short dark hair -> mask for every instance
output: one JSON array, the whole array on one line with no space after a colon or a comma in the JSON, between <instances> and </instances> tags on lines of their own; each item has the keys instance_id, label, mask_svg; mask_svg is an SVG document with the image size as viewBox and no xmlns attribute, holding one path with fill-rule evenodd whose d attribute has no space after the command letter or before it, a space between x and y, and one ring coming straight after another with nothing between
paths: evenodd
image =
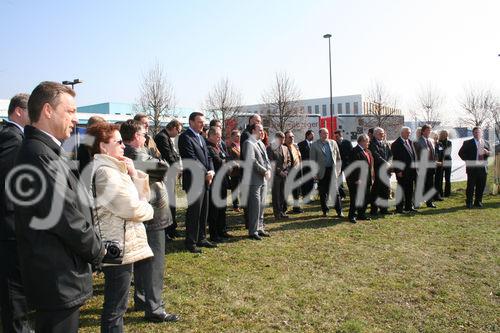
<instances>
[{"instance_id":1,"label":"short dark hair","mask_svg":"<svg viewBox=\"0 0 500 333\"><path fill-rule=\"evenodd\" d=\"M472 131L473 133L476 129L477 130L481 131L482 130L480 126L475 126L476 127L473 127Z\"/></svg>"},{"instance_id":2,"label":"short dark hair","mask_svg":"<svg viewBox=\"0 0 500 333\"><path fill-rule=\"evenodd\" d=\"M26 93L19 93L12 97L9 104L8 111L8 116L12 115L14 111L17 107L24 109L28 109L28 102L30 95Z\"/></svg>"},{"instance_id":3,"label":"short dark hair","mask_svg":"<svg viewBox=\"0 0 500 333\"><path fill-rule=\"evenodd\" d=\"M307 137L311 134L313 134L313 131L309 129L309 131L308 129L305 133L305 137L307 140Z\"/></svg>"},{"instance_id":4,"label":"short dark hair","mask_svg":"<svg viewBox=\"0 0 500 333\"><path fill-rule=\"evenodd\" d=\"M339 129L338 129L334 131L334 134L342 134L342 131Z\"/></svg>"},{"instance_id":5,"label":"short dark hair","mask_svg":"<svg viewBox=\"0 0 500 333\"><path fill-rule=\"evenodd\" d=\"M431 129L431 126L428 124L424 124L421 129L421 132L423 132L429 129Z\"/></svg>"},{"instance_id":6,"label":"short dark hair","mask_svg":"<svg viewBox=\"0 0 500 333\"><path fill-rule=\"evenodd\" d=\"M283 132L279 131L278 131L275 133L275 137L280 138L284 138L285 136L285 134Z\"/></svg>"},{"instance_id":7,"label":"short dark hair","mask_svg":"<svg viewBox=\"0 0 500 333\"><path fill-rule=\"evenodd\" d=\"M208 136L210 136L217 133L217 131L220 131L222 135L221 129L217 126L210 126L209 130L208 131Z\"/></svg>"},{"instance_id":8,"label":"short dark hair","mask_svg":"<svg viewBox=\"0 0 500 333\"><path fill-rule=\"evenodd\" d=\"M140 121L132 119L130 119L121 124L120 129L120 133L124 141L129 142L133 140L135 134L140 131L144 128L143 124Z\"/></svg>"},{"instance_id":9,"label":"short dark hair","mask_svg":"<svg viewBox=\"0 0 500 333\"><path fill-rule=\"evenodd\" d=\"M240 130L236 129L233 129L231 132L231 137L237 135L235 134L240 134Z\"/></svg>"},{"instance_id":10,"label":"short dark hair","mask_svg":"<svg viewBox=\"0 0 500 333\"><path fill-rule=\"evenodd\" d=\"M196 112L192 112L189 116L189 121L194 121L197 116L204 116L204 114L200 112L194 111Z\"/></svg>"},{"instance_id":11,"label":"short dark hair","mask_svg":"<svg viewBox=\"0 0 500 333\"><path fill-rule=\"evenodd\" d=\"M143 113L138 113L134 116L133 120L140 121L144 118L148 118L149 116L147 114Z\"/></svg>"},{"instance_id":12,"label":"short dark hair","mask_svg":"<svg viewBox=\"0 0 500 333\"><path fill-rule=\"evenodd\" d=\"M212 119L209 124L210 127L217 126L217 123L221 123L222 126L222 122L220 120L216 119Z\"/></svg>"},{"instance_id":13,"label":"short dark hair","mask_svg":"<svg viewBox=\"0 0 500 333\"><path fill-rule=\"evenodd\" d=\"M56 82L44 81L35 87L30 96L28 102L28 114L31 122L34 123L38 121L40 117L42 109L47 102L54 108L58 105L60 94L68 94L73 97L75 97L75 93L74 90L66 86Z\"/></svg>"},{"instance_id":14,"label":"short dark hair","mask_svg":"<svg viewBox=\"0 0 500 333\"><path fill-rule=\"evenodd\" d=\"M179 120L175 119L172 119L166 126L167 129L176 129L180 127L182 127L182 125Z\"/></svg>"},{"instance_id":15,"label":"short dark hair","mask_svg":"<svg viewBox=\"0 0 500 333\"><path fill-rule=\"evenodd\" d=\"M260 115L256 113L254 114L253 114L249 117L248 122L249 124L251 120L256 117Z\"/></svg>"},{"instance_id":16,"label":"short dark hair","mask_svg":"<svg viewBox=\"0 0 500 333\"><path fill-rule=\"evenodd\" d=\"M374 130L374 128L370 128L368 131L368 134L373 134Z\"/></svg>"},{"instance_id":17,"label":"short dark hair","mask_svg":"<svg viewBox=\"0 0 500 333\"><path fill-rule=\"evenodd\" d=\"M260 124L254 124L256 123L249 125L249 128L248 129L250 134L253 133L254 129L255 131L256 126L263 126Z\"/></svg>"},{"instance_id":18,"label":"short dark hair","mask_svg":"<svg viewBox=\"0 0 500 333\"><path fill-rule=\"evenodd\" d=\"M293 132L290 130L288 130L284 132L284 134L285 136L290 134Z\"/></svg>"}]
</instances>

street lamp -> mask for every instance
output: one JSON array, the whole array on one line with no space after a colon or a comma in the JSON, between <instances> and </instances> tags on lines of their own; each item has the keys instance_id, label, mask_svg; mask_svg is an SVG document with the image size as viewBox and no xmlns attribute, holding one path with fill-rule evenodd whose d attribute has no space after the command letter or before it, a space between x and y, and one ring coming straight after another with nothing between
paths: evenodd
<instances>
[{"instance_id":1,"label":"street lamp","mask_svg":"<svg viewBox=\"0 0 500 333\"><path fill-rule=\"evenodd\" d=\"M333 105L332 86L332 78L331 59L331 39L332 35L330 34L326 34L322 37L328 39L329 51L329 65L330 85L330 126L331 124L330 135L333 140L333 127L332 127L333 123Z\"/></svg>"},{"instance_id":2,"label":"street lamp","mask_svg":"<svg viewBox=\"0 0 500 333\"><path fill-rule=\"evenodd\" d=\"M62 84L65 85L71 85L71 86L74 91L74 85L81 83L82 83L84 82L79 79L75 79L72 81L62 81Z\"/></svg>"}]
</instances>

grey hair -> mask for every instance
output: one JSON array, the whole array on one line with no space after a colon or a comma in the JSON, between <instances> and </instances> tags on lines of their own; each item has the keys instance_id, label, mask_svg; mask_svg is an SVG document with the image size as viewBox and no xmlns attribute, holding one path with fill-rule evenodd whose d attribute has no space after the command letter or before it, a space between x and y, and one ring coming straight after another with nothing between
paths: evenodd
<instances>
[{"instance_id":1,"label":"grey hair","mask_svg":"<svg viewBox=\"0 0 500 333\"><path fill-rule=\"evenodd\" d=\"M381 132L384 132L384 129L380 127L375 127L373 131L374 136L375 135Z\"/></svg>"},{"instance_id":2,"label":"grey hair","mask_svg":"<svg viewBox=\"0 0 500 333\"><path fill-rule=\"evenodd\" d=\"M366 134L364 133L362 134L357 137L357 141L358 143L369 140L369 136Z\"/></svg>"},{"instance_id":3,"label":"grey hair","mask_svg":"<svg viewBox=\"0 0 500 333\"><path fill-rule=\"evenodd\" d=\"M400 134L402 134L404 130L408 130L411 131L411 128L407 126L403 126L401 129Z\"/></svg>"}]
</instances>

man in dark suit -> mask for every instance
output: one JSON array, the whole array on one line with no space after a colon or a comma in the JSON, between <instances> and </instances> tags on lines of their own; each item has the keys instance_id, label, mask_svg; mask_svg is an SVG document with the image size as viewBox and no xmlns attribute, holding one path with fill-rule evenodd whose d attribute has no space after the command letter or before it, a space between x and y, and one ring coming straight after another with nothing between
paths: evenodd
<instances>
[{"instance_id":1,"label":"man in dark suit","mask_svg":"<svg viewBox=\"0 0 500 333\"><path fill-rule=\"evenodd\" d=\"M354 147L351 154L350 165L346 171L346 175L350 198L350 205L348 217L351 223L357 223L357 219L362 220L370 220L370 218L366 216L366 210L370 195L370 191L374 172L373 165L373 158L368 148L370 140L367 134L363 134L357 137L358 146ZM361 202L356 202L356 198L361 190ZM363 177L361 170L367 170L367 176Z\"/></svg>"},{"instance_id":2,"label":"man in dark suit","mask_svg":"<svg viewBox=\"0 0 500 333\"><path fill-rule=\"evenodd\" d=\"M436 168L435 185L438 192L436 196L441 198L450 196L451 190L451 176L452 160L451 156L452 148L452 142L448 138L448 130L441 130L439 133L439 139L436 146L437 150L438 161L443 163L443 165ZM444 191L443 188L443 174L444 176Z\"/></svg>"},{"instance_id":3,"label":"man in dark suit","mask_svg":"<svg viewBox=\"0 0 500 333\"><path fill-rule=\"evenodd\" d=\"M396 213L402 213L405 211L412 212L416 212L413 206L413 197L414 185L416 178L416 171L413 165L415 161L416 155L413 143L409 138L411 134L411 130L408 126L401 129L401 135L391 144L391 149L393 157L393 161L397 161L403 163L405 167L401 168L395 166L394 170L399 187L398 187L397 191L402 191L402 200L396 204ZM396 197L401 196L398 193Z\"/></svg>"},{"instance_id":4,"label":"man in dark suit","mask_svg":"<svg viewBox=\"0 0 500 333\"><path fill-rule=\"evenodd\" d=\"M487 160L491 153L489 143L482 138L482 131L480 127L473 127L473 138L469 140L464 141L462 146L459 151L460 158L466 162L467 183L466 194L466 207L470 209L474 206L480 208L483 206L482 201L483 194L486 183L487 173Z\"/></svg>"},{"instance_id":5,"label":"man in dark suit","mask_svg":"<svg viewBox=\"0 0 500 333\"><path fill-rule=\"evenodd\" d=\"M369 149L373 157L375 177L371 192L371 209L370 213L373 217L378 214L379 211L381 215L388 214L388 205L384 204L377 204L376 201L378 197L383 200L389 200L390 190L389 185L385 185L389 182L391 161L392 159L392 153L389 146L385 140L385 130L379 127L375 127L373 133L373 140L370 140Z\"/></svg>"},{"instance_id":6,"label":"man in dark suit","mask_svg":"<svg viewBox=\"0 0 500 333\"><path fill-rule=\"evenodd\" d=\"M31 124L24 128L25 137L18 153L15 165L22 169L14 176L13 185L19 180L25 179L25 188L37 195L39 200L30 202L16 201L15 206L15 228L23 281L28 302L35 310L35 332L77 332L79 324L79 307L92 296L92 278L91 265L99 266L105 253L101 240L93 227L88 203L82 202L83 198L77 194L78 180L65 163L64 152L61 147L61 141L69 138L77 123L76 108L73 90L56 82L42 82L32 92L28 102L28 111ZM23 198L12 185L15 197Z\"/></svg>"},{"instance_id":7,"label":"man in dark suit","mask_svg":"<svg viewBox=\"0 0 500 333\"><path fill-rule=\"evenodd\" d=\"M425 179L424 182L424 192L428 193L429 191L434 192L430 198L426 202L427 207L436 208L435 204L433 203L434 199L435 189L434 185L435 175L435 169L439 162L437 162L437 157L434 144L429 137L432 129L430 125L426 124L421 127L421 136L415 144L415 148L417 155L419 163L429 163L429 168L419 168L419 172L417 176L417 181L420 181L421 177Z\"/></svg>"},{"instance_id":8,"label":"man in dark suit","mask_svg":"<svg viewBox=\"0 0 500 333\"><path fill-rule=\"evenodd\" d=\"M29 94L17 94L11 100L8 109L8 119L0 126L0 263L0 307L3 332L11 332L20 333L27 332L31 329L27 319L28 309L21 277L17 249L17 244L15 234L14 204L5 193L5 180L8 173L14 168L15 157L24 137L24 128L29 122L27 107Z\"/></svg>"},{"instance_id":9,"label":"man in dark suit","mask_svg":"<svg viewBox=\"0 0 500 333\"><path fill-rule=\"evenodd\" d=\"M272 195L273 213L276 220L288 218L284 211L283 207L285 204L285 195L284 190L286 178L291 164L289 152L287 148L284 144L285 136L282 132L278 131L275 135L275 139L267 148L267 153L269 160L274 162L274 174L272 188Z\"/></svg>"},{"instance_id":10,"label":"man in dark suit","mask_svg":"<svg viewBox=\"0 0 500 333\"><path fill-rule=\"evenodd\" d=\"M334 138L338 145L341 157L342 164L341 167L341 172L343 172L345 168L349 165L349 161L352 151L353 147L351 141L344 139L343 139L341 130L336 130L334 133ZM344 188L342 182L340 182L339 187L339 194L341 198L345 198L345 193Z\"/></svg>"},{"instance_id":11,"label":"man in dark suit","mask_svg":"<svg viewBox=\"0 0 500 333\"><path fill-rule=\"evenodd\" d=\"M198 169L189 170L185 168L183 171L183 178L182 187L188 194L188 206L186 212L186 235L185 244L187 249L193 253L202 253L200 247L217 247L217 245L211 242L206 239L206 226L208 214L208 202L209 196L208 189L215 174L212 160L208 153L206 141L201 135L204 126L205 118L203 114L199 112L192 112L189 117L189 128L180 135L178 141L179 151L185 167L187 167L186 163L190 161L198 162ZM204 177L204 183L195 185L201 185L201 189L192 188L193 172L201 172ZM193 195L197 195L200 191L201 192L196 199Z\"/></svg>"},{"instance_id":12,"label":"man in dark suit","mask_svg":"<svg viewBox=\"0 0 500 333\"><path fill-rule=\"evenodd\" d=\"M176 163L180 161L180 155L175 145L174 140L182 132L182 124L177 119L173 119L167 124L165 128L157 134L154 138L157 147L160 152L162 157L169 165L171 167ZM173 239L179 236L177 230L176 207L176 197L175 192L176 178L174 179L167 179L167 184L166 182L168 192L169 206L172 217L172 224L165 229L166 237Z\"/></svg>"},{"instance_id":13,"label":"man in dark suit","mask_svg":"<svg viewBox=\"0 0 500 333\"><path fill-rule=\"evenodd\" d=\"M307 130L305 134L305 140L298 143L298 147L302 158L302 161L306 161L310 160L310 149L312 144L314 140L314 132L311 130ZM305 201L309 201L309 195L313 188L314 184L314 180L310 179L309 181L305 182L302 186L301 190L303 197ZM303 176L310 172L310 168L306 166L303 166L301 172Z\"/></svg>"}]
</instances>

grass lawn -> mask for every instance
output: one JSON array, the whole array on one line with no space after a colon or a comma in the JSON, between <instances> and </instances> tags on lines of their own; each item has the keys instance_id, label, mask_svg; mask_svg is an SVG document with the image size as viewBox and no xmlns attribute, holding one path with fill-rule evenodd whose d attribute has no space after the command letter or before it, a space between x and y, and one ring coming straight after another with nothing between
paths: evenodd
<instances>
[{"instance_id":1,"label":"grass lawn","mask_svg":"<svg viewBox=\"0 0 500 333\"><path fill-rule=\"evenodd\" d=\"M203 255L194 255L183 250L182 239L171 243L168 250L164 297L169 311L180 314L183 319L178 323L152 324L142 320L143 313L135 312L126 313L125 322L127 332L400 332L500 332L500 287L499 283L500 196L485 196L485 209L464 210L464 191L455 187L452 197L437 203L438 209L421 208L415 215L395 215L353 225L332 217L322 218L318 201L306 206L304 214L292 215L289 220L274 222L269 208L266 212L267 229L273 234L259 243L248 239L240 216L228 211L231 233L236 236L233 242L220 245L218 249L204 249ZM81 332L99 332L99 318L103 300L103 281L101 275L95 282L95 297L82 308Z\"/></svg>"}]
</instances>

